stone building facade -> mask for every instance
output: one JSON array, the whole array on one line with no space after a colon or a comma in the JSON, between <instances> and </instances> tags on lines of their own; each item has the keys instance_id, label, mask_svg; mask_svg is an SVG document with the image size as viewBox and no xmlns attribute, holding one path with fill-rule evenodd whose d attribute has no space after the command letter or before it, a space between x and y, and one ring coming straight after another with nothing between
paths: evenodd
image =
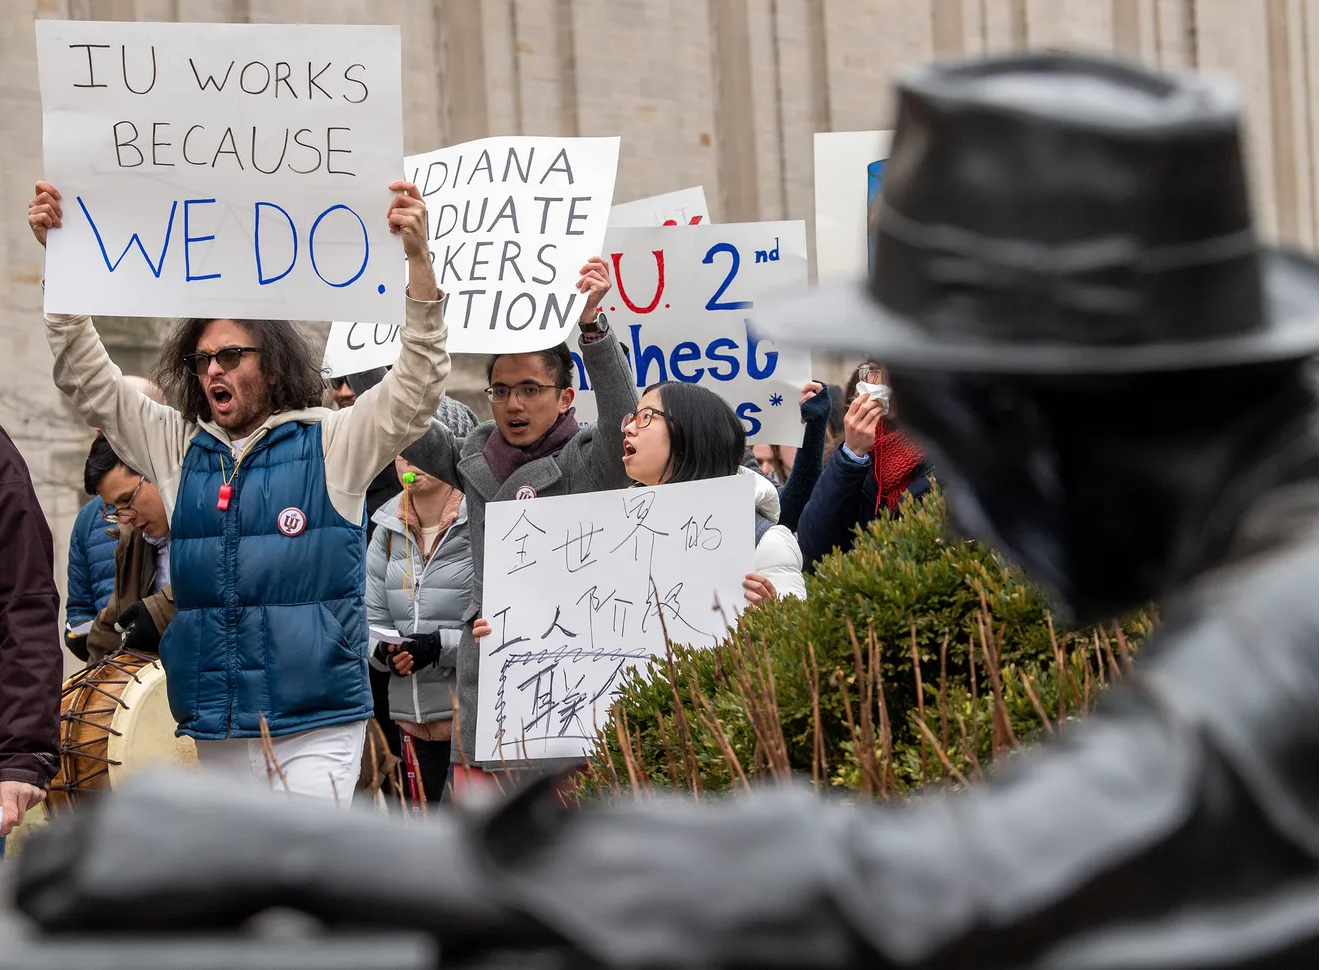
<instances>
[{"instance_id":1,"label":"stone building facade","mask_svg":"<svg viewBox=\"0 0 1320 970\"><path fill-rule=\"evenodd\" d=\"M716 222L813 218L812 132L886 127L890 111L889 82L901 67L940 56L971 56L1019 48L1112 51L1166 68L1224 72L1238 81L1247 108L1250 169L1258 218L1266 236L1312 251L1316 248L1316 0L8 0L0 6L0 419L27 458L56 536L60 580L70 524L81 501L81 466L91 437L54 389L41 322L42 255L24 223L25 205L42 170L41 116L33 23L38 18L207 22L401 23L405 150L413 153L492 134L623 135L615 200L621 201L703 184ZM100 322L105 342L126 372L145 373L159 338L161 322L119 319ZM475 360L458 367L454 393L485 408Z\"/></svg>"}]
</instances>

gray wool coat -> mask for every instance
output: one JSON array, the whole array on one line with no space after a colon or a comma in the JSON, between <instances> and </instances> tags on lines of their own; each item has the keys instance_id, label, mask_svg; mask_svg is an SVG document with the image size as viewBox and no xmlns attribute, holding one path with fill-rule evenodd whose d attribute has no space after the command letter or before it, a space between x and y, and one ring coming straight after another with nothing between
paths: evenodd
<instances>
[{"instance_id":1,"label":"gray wool coat","mask_svg":"<svg viewBox=\"0 0 1320 970\"><path fill-rule=\"evenodd\" d=\"M613 332L606 329L604 338L589 342L579 337L579 347L597 403L598 422L585 425L560 451L524 464L502 483L496 479L482 452L490 435L500 433L493 421L485 422L460 439L436 419L426 434L402 453L405 458L423 471L460 489L466 497L474 572L471 602L465 616L457 667L460 744L453 745L453 762L461 764L465 752L467 763L499 767L488 753L476 752L476 719L479 667L479 652L472 634L472 621L481 615L486 503L513 500L521 488L530 487L538 497L627 488L632 484L625 473L622 458L622 418L636 408L638 397L635 381L622 348Z\"/></svg>"},{"instance_id":2,"label":"gray wool coat","mask_svg":"<svg viewBox=\"0 0 1320 970\"><path fill-rule=\"evenodd\" d=\"M452 718L456 686L455 673L463 627L470 600L473 571L466 501L460 506L459 515L445 532L430 559L424 562L412 536L396 514L400 500L397 495L383 503L371 519L378 525L368 546L366 596L368 622L373 626L396 629L402 635L440 631L442 647L438 663L405 677L391 676L389 690L390 717L397 721L424 723Z\"/></svg>"}]
</instances>

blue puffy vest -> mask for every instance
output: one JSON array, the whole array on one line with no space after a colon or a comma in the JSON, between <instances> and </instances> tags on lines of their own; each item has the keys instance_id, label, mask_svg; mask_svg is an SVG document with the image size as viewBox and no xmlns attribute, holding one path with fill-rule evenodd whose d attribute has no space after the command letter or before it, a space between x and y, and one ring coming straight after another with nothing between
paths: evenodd
<instances>
[{"instance_id":1,"label":"blue puffy vest","mask_svg":"<svg viewBox=\"0 0 1320 970\"><path fill-rule=\"evenodd\" d=\"M367 658L368 635L365 608L365 528L345 520L332 505L327 491L320 425L290 422L259 433L236 471L229 446L200 429L186 449L171 527L171 579L177 612L159 644L170 705L180 733L199 739L260 737L259 715L264 714L274 736L367 719L372 715ZM228 510L216 508L221 485L231 474Z\"/></svg>"}]
</instances>

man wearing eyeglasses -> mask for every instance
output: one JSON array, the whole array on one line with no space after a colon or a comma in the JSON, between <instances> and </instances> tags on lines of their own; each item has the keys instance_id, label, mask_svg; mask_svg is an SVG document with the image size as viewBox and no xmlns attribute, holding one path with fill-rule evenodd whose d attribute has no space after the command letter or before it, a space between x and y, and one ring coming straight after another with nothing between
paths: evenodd
<instances>
[{"instance_id":1,"label":"man wearing eyeglasses","mask_svg":"<svg viewBox=\"0 0 1320 970\"><path fill-rule=\"evenodd\" d=\"M637 406L636 385L619 341L612 339L605 315L597 309L612 284L608 264L597 256L581 268L578 289L587 296L580 320L579 349L598 404L598 422L580 426L573 411L572 359L566 343L539 352L493 355L486 364L493 418L461 438L435 419L426 434L403 452L405 458L426 473L458 488L466 495L474 570L473 590L456 669L460 734L450 749L456 796L461 797L464 785L479 774L459 767L466 765L499 766L490 753L475 750L479 656L473 634L473 620L481 615L485 509L487 503L628 487L622 459L622 418Z\"/></svg>"},{"instance_id":2,"label":"man wearing eyeglasses","mask_svg":"<svg viewBox=\"0 0 1320 970\"><path fill-rule=\"evenodd\" d=\"M143 476L122 462L104 435L96 436L84 468L84 489L105 503L100 517L113 528L116 537L114 587L106 606L97 614L87 635L87 659L93 664L122 648L141 653L158 653L161 636L175 613L170 577L169 519L158 489Z\"/></svg>"},{"instance_id":3,"label":"man wearing eyeglasses","mask_svg":"<svg viewBox=\"0 0 1320 970\"><path fill-rule=\"evenodd\" d=\"M262 737L268 730L280 771L279 788L348 805L359 771L366 721L372 716L365 603L365 493L374 476L425 429L443 394L449 368L442 304L426 245L426 205L414 184L395 181L387 218L392 232L401 234L408 267L407 307L398 363L382 382L345 410L323 409L319 351L287 320L183 319L168 334L152 376L178 410L154 403L127 384L104 350L89 316L50 315L46 331L55 357L54 379L90 425L100 428L120 458L157 487L170 530L170 576L177 612L159 642L171 708L182 734L194 738L201 767L263 786L270 784ZM40 181L29 207L29 225L40 244L62 224L60 193Z\"/></svg>"}]
</instances>

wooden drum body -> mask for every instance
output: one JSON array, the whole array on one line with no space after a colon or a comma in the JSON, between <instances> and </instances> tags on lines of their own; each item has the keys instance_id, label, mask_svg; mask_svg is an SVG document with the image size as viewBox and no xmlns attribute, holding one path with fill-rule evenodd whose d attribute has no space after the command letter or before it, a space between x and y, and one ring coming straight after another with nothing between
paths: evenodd
<instances>
[{"instance_id":1,"label":"wooden drum body","mask_svg":"<svg viewBox=\"0 0 1320 970\"><path fill-rule=\"evenodd\" d=\"M45 803L48 816L76 809L91 793L120 786L127 775L145 766L195 767L198 761L193 739L175 736L176 723L168 706L164 672L157 657L123 650L76 673L66 681L62 689L60 767Z\"/></svg>"}]
</instances>

